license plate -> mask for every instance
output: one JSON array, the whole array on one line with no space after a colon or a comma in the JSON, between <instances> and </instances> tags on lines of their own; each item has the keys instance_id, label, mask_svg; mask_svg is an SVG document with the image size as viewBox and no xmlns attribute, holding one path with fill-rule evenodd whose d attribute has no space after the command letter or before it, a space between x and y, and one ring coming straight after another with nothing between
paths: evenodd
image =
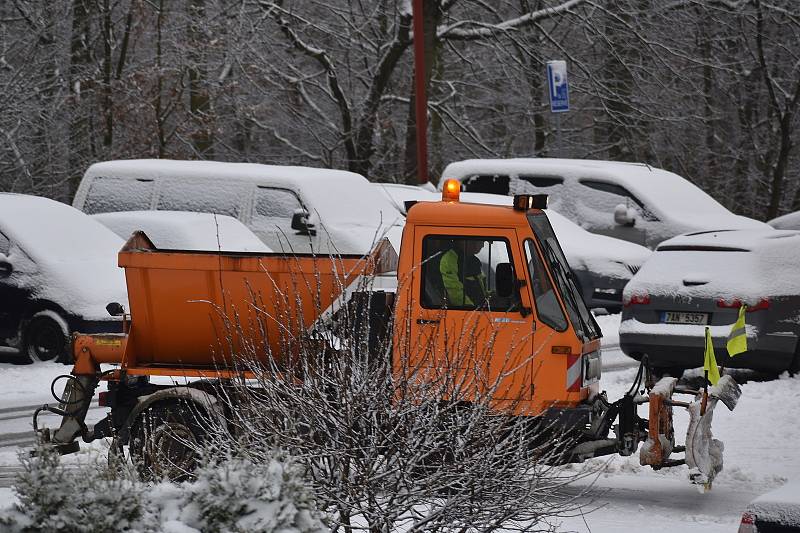
<instances>
[{"instance_id":1,"label":"license plate","mask_svg":"<svg viewBox=\"0 0 800 533\"><path fill-rule=\"evenodd\" d=\"M667 323L704 325L708 324L708 313L678 312L668 312L670 311L662 313L662 322Z\"/></svg>"}]
</instances>

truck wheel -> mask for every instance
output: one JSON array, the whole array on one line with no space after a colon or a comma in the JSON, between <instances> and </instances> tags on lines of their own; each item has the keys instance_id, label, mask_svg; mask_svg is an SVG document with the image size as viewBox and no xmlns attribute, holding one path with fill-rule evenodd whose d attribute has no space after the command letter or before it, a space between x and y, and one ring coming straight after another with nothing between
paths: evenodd
<instances>
[{"instance_id":1,"label":"truck wheel","mask_svg":"<svg viewBox=\"0 0 800 533\"><path fill-rule=\"evenodd\" d=\"M197 409L185 404L172 403L153 406L141 413L132 427L129 450L132 459L141 479L147 481L155 481L165 479L172 481L183 481L192 478L205 437L200 415Z\"/></svg>"},{"instance_id":2,"label":"truck wheel","mask_svg":"<svg viewBox=\"0 0 800 533\"><path fill-rule=\"evenodd\" d=\"M24 326L22 337L23 353L27 355L31 362L52 361L68 362L69 330L65 320L53 311L39 311L33 315Z\"/></svg>"}]
</instances>

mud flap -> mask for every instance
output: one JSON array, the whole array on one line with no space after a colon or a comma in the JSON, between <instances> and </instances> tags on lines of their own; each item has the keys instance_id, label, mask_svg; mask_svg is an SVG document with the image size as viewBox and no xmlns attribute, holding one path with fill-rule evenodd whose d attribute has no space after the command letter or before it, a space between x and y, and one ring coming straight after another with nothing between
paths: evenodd
<instances>
[{"instance_id":1,"label":"mud flap","mask_svg":"<svg viewBox=\"0 0 800 533\"><path fill-rule=\"evenodd\" d=\"M687 429L685 457L686 463L689 468L689 478L692 483L697 485L701 493L710 490L714 479L723 467L723 456L724 446L722 442L713 438L711 427L714 409L718 401L722 402L731 412L735 407L741 394L741 388L729 375L723 375L715 386L709 388L707 404L705 408L705 412L701 414L703 401L702 394L697 395L694 400L687 408L690 415L690 421Z\"/></svg>"}]
</instances>

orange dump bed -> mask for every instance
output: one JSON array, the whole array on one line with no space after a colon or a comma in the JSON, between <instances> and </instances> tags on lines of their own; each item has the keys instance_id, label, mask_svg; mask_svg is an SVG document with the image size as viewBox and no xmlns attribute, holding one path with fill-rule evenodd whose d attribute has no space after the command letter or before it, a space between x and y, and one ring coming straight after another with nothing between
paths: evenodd
<instances>
[{"instance_id":1,"label":"orange dump bed","mask_svg":"<svg viewBox=\"0 0 800 533\"><path fill-rule=\"evenodd\" d=\"M125 268L130 307L131 327L127 342L119 343L116 355L112 347L102 361L121 360L123 367L209 367L224 368L231 365L232 354L240 353L241 342L255 343L258 353L265 358L271 356L278 360L287 355L287 348L303 329L309 327L360 274L375 266L372 257L234 253L216 253L157 250L142 232L134 235L119 254L119 265Z\"/></svg>"}]
</instances>

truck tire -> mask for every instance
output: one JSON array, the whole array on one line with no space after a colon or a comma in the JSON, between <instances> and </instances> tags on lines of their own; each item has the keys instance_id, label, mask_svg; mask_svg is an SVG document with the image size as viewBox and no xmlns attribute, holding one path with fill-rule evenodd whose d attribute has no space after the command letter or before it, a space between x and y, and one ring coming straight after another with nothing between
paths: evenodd
<instances>
[{"instance_id":1,"label":"truck tire","mask_svg":"<svg viewBox=\"0 0 800 533\"><path fill-rule=\"evenodd\" d=\"M69 330L65 320L54 311L47 310L35 313L24 326L22 334L22 351L32 362L57 361L64 363L68 363Z\"/></svg>"},{"instance_id":2,"label":"truck tire","mask_svg":"<svg viewBox=\"0 0 800 533\"><path fill-rule=\"evenodd\" d=\"M199 409L186 403L169 402L154 405L140 414L131 428L129 451L132 460L141 479L145 481L156 481L164 479L178 482L193 478L200 452L205 440L206 434Z\"/></svg>"}]
</instances>

